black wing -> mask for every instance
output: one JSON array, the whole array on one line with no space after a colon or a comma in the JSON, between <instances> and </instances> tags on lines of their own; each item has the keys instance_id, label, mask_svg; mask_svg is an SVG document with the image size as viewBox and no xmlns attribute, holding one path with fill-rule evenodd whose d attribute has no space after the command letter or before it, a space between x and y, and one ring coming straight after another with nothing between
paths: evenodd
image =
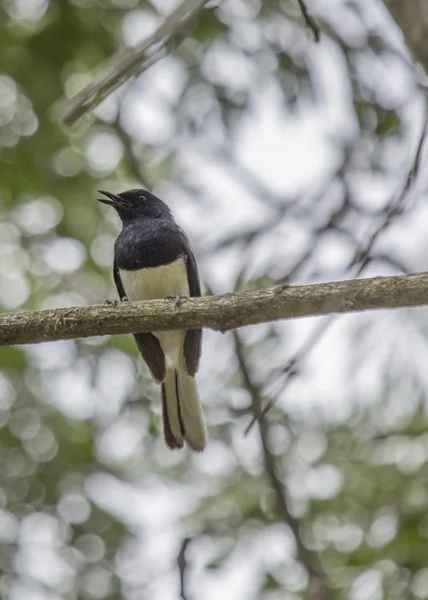
<instances>
[{"instance_id":1,"label":"black wing","mask_svg":"<svg viewBox=\"0 0 428 600\"><path fill-rule=\"evenodd\" d=\"M161 383L165 377L165 357L158 339L150 333L138 333L133 335L139 350L151 373L153 378L157 383ZM113 275L120 301L127 296L126 295L116 261L114 261Z\"/></svg>"},{"instance_id":2,"label":"black wing","mask_svg":"<svg viewBox=\"0 0 428 600\"><path fill-rule=\"evenodd\" d=\"M186 369L189 375L194 376L198 370L201 353L202 343L202 329L187 330L184 345L184 356ZM186 258L186 265L190 296L193 297L201 296L201 290L197 263L189 241L186 234L180 229L180 230Z\"/></svg>"},{"instance_id":3,"label":"black wing","mask_svg":"<svg viewBox=\"0 0 428 600\"><path fill-rule=\"evenodd\" d=\"M126 297L126 294L120 276L119 269L117 265L116 260L114 260L113 273L113 275L116 287L119 297L121 301Z\"/></svg>"}]
</instances>

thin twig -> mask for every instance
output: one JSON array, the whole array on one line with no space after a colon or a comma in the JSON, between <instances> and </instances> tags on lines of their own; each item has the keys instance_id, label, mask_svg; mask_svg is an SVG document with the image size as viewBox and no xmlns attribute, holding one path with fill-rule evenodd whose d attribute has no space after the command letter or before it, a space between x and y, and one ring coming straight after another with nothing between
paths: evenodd
<instances>
[{"instance_id":1,"label":"thin twig","mask_svg":"<svg viewBox=\"0 0 428 600\"><path fill-rule=\"evenodd\" d=\"M327 576L323 569L322 565L316 554L307 548L304 544L300 530L300 521L290 513L287 504L284 484L279 475L275 457L269 448L270 424L267 418L261 418L262 411L261 407L262 395L260 388L252 379L245 355L245 349L238 332L234 332L235 351L244 386L250 394L252 410L258 425L260 438L262 445L265 468L272 488L275 494L277 506L283 520L291 530L295 539L298 559L304 564L309 576L308 593L310 600L331 600L333 596Z\"/></svg>"},{"instance_id":2,"label":"thin twig","mask_svg":"<svg viewBox=\"0 0 428 600\"><path fill-rule=\"evenodd\" d=\"M315 42L319 43L321 32L319 26L315 19L311 16L304 0L297 0L304 19L308 28L312 31L314 36Z\"/></svg>"},{"instance_id":3,"label":"thin twig","mask_svg":"<svg viewBox=\"0 0 428 600\"><path fill-rule=\"evenodd\" d=\"M183 600L187 600L186 587L186 575L188 564L186 557L186 551L191 541L191 538L184 538L181 545L180 550L177 556L177 564L179 572L180 582L180 598Z\"/></svg>"},{"instance_id":4,"label":"thin twig","mask_svg":"<svg viewBox=\"0 0 428 600\"><path fill-rule=\"evenodd\" d=\"M413 162L400 193L392 199L380 224L373 232L365 246L364 250L357 250L344 273L349 273L356 265L355 277L359 277L370 261L373 248L380 235L392 224L394 220L404 209L405 204L409 197L410 190L415 181L420 169L423 153L424 142L428 132L428 102L425 107L425 114L424 123L415 154ZM332 315L328 320L320 324L308 339L287 362L286 366L279 369L276 375L285 376L282 384L275 394L276 398L284 390L300 369L302 363L323 337L336 318ZM270 398L261 413L262 419L276 403L276 399ZM254 415L245 430L245 436L250 432L255 423ZM275 373L270 376L275 378Z\"/></svg>"},{"instance_id":5,"label":"thin twig","mask_svg":"<svg viewBox=\"0 0 428 600\"><path fill-rule=\"evenodd\" d=\"M392 223L395 217L404 210L404 206L409 197L410 190L415 181L420 168L423 152L423 148L427 133L428 127L428 102L425 108L425 116L424 123L416 151L414 160L410 169L403 187L400 193L396 198L392 200L381 223L372 234L369 239L363 252L357 251L348 268L348 272L355 264L360 264L356 272L356 276L360 275L368 262L370 254L376 241L379 237Z\"/></svg>"},{"instance_id":6,"label":"thin twig","mask_svg":"<svg viewBox=\"0 0 428 600\"><path fill-rule=\"evenodd\" d=\"M142 187L151 191L151 187L144 172L141 163L136 156L132 146L133 142L129 135L122 129L117 119L113 126L112 126L116 134L123 144L125 151L125 155L128 159L129 167L134 177Z\"/></svg>"},{"instance_id":7,"label":"thin twig","mask_svg":"<svg viewBox=\"0 0 428 600\"><path fill-rule=\"evenodd\" d=\"M73 123L80 117L96 107L102 100L132 76L142 72L165 55L167 46L171 41L189 21L199 13L208 0L184 0L165 20L154 33L135 48L126 49L111 59L98 73L90 84L68 101L60 112L60 120L64 123L69 125Z\"/></svg>"},{"instance_id":8,"label":"thin twig","mask_svg":"<svg viewBox=\"0 0 428 600\"><path fill-rule=\"evenodd\" d=\"M334 317L331 317L322 323L308 338L299 349L287 363L285 367L281 367L280 372L285 378L280 387L276 392L272 391L269 393L272 397L263 408L260 413L260 418L264 418L267 413L275 406L277 397L285 388L289 384L291 380L299 374L300 366L302 362L321 339L331 324ZM248 435L255 423L257 417L253 416L250 422L244 431L244 435ZM270 378L275 377L276 373L272 373Z\"/></svg>"}]
</instances>

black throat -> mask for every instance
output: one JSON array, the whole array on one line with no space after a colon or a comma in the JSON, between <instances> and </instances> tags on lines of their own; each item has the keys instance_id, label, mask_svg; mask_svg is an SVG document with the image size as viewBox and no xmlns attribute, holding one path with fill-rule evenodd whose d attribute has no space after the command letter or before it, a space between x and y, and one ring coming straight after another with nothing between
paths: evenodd
<instances>
[{"instance_id":1,"label":"black throat","mask_svg":"<svg viewBox=\"0 0 428 600\"><path fill-rule=\"evenodd\" d=\"M185 253L181 230L172 217L164 216L153 219L138 218L125 223L115 243L115 263L119 269L128 270L138 270L144 268L151 268L169 264L177 259Z\"/></svg>"}]
</instances>

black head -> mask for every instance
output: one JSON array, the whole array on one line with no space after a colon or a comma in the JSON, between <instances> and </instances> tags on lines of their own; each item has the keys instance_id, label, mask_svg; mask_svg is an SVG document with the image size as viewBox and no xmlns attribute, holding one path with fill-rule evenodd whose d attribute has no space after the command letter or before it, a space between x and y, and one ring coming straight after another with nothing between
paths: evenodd
<instances>
[{"instance_id":1,"label":"black head","mask_svg":"<svg viewBox=\"0 0 428 600\"><path fill-rule=\"evenodd\" d=\"M134 189L117 194L102 190L97 190L108 198L104 199L98 199L98 201L115 208L123 223L138 219L153 219L165 216L172 217L169 207L163 201L153 194L143 189Z\"/></svg>"}]
</instances>

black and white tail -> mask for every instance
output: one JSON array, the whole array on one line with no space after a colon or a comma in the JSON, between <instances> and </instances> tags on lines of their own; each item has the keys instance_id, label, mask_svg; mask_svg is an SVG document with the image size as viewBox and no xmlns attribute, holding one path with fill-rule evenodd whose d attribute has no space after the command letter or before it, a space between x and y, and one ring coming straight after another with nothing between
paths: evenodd
<instances>
[{"instance_id":1,"label":"black and white tail","mask_svg":"<svg viewBox=\"0 0 428 600\"><path fill-rule=\"evenodd\" d=\"M165 441L168 446L173 449L180 449L185 441L195 451L200 452L205 448L207 437L203 414L195 379L186 373L184 367L175 367L168 364L166 374L161 390Z\"/></svg>"}]
</instances>

